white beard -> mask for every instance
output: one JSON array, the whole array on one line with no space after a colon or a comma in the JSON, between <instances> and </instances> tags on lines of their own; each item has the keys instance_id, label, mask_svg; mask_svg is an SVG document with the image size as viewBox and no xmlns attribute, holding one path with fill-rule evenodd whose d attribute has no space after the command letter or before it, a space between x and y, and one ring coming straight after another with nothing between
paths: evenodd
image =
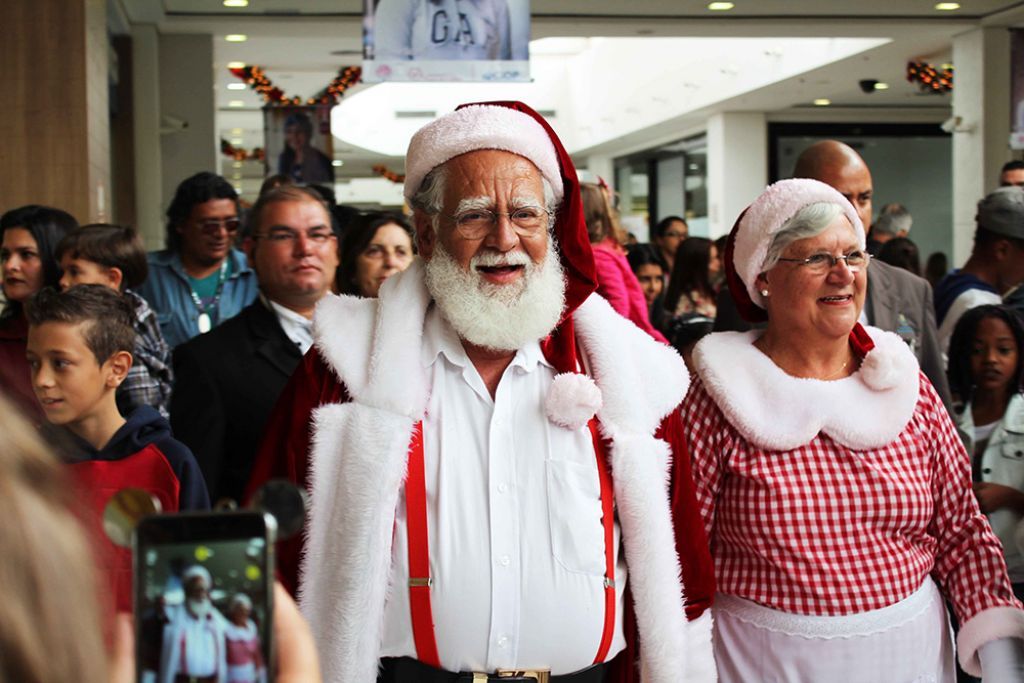
<instances>
[{"instance_id":1,"label":"white beard","mask_svg":"<svg viewBox=\"0 0 1024 683\"><path fill-rule=\"evenodd\" d=\"M425 264L425 284L439 309L460 337L474 345L500 351L515 351L530 342L542 340L550 334L558 323L565 305L565 291L564 273L556 248L550 242L544 261L538 265L524 252L497 253L489 252L472 257L468 271L460 266L438 242L432 256ZM506 285L498 285L484 281L476 266L525 265L523 276L516 282Z\"/></svg>"},{"instance_id":2,"label":"white beard","mask_svg":"<svg viewBox=\"0 0 1024 683\"><path fill-rule=\"evenodd\" d=\"M211 603L207 600L188 600L187 605L190 612L197 618L202 619L209 615L211 608Z\"/></svg>"}]
</instances>

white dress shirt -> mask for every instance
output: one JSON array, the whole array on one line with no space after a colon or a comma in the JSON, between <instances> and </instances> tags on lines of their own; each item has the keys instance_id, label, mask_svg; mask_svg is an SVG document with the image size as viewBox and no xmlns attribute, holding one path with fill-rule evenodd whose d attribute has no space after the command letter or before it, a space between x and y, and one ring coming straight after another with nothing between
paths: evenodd
<instances>
[{"instance_id":1,"label":"white dress shirt","mask_svg":"<svg viewBox=\"0 0 1024 683\"><path fill-rule=\"evenodd\" d=\"M305 354L313 343L312 328L312 320L306 318L300 314L271 300L261 293L260 297L264 304L273 312L286 336L299 348L301 355Z\"/></svg>"},{"instance_id":2,"label":"white dress shirt","mask_svg":"<svg viewBox=\"0 0 1024 683\"><path fill-rule=\"evenodd\" d=\"M592 666L603 633L605 556L599 479L591 433L587 427L572 431L552 424L545 415L544 401L555 375L536 341L519 350L501 378L493 399L451 328L434 306L428 311L424 331L422 361L432 379L431 395L423 425L432 608L441 667L453 672L548 668L557 676ZM381 657L416 656L409 606L406 514L404 490L397 509L389 596L385 611ZM626 570L620 547L620 528L615 523L616 603L614 638L605 660L610 660L625 647L622 618Z\"/></svg>"}]
</instances>

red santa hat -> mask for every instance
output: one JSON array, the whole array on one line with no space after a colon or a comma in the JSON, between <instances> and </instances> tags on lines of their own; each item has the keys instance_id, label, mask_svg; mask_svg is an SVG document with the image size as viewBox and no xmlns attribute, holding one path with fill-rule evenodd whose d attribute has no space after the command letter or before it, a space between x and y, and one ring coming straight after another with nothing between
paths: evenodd
<instances>
[{"instance_id":1,"label":"red santa hat","mask_svg":"<svg viewBox=\"0 0 1024 683\"><path fill-rule=\"evenodd\" d=\"M566 276L565 290L566 306L559 325L541 345L546 358L559 372L577 372L578 364L571 314L596 288L596 272L584 218L577 174L571 159L553 129L538 113L524 103L513 101L498 101L462 105L454 112L446 115L419 130L411 140L406 159L405 197L408 201L418 191L423 180L431 170L457 156L474 151L490 149L508 151L530 160L550 184L560 205L556 215L553 235Z\"/></svg>"}]
</instances>

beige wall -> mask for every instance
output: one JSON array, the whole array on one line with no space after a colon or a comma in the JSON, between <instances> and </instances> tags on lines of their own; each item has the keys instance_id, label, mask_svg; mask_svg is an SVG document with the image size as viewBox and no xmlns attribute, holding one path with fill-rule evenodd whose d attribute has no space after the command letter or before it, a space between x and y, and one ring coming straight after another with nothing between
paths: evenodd
<instances>
[{"instance_id":1,"label":"beige wall","mask_svg":"<svg viewBox=\"0 0 1024 683\"><path fill-rule=\"evenodd\" d=\"M0 211L29 203L50 204L67 210L83 222L110 219L110 154L107 73L108 62L105 0L17 0L0 2L0 92L4 92L4 103L0 110Z\"/></svg>"}]
</instances>

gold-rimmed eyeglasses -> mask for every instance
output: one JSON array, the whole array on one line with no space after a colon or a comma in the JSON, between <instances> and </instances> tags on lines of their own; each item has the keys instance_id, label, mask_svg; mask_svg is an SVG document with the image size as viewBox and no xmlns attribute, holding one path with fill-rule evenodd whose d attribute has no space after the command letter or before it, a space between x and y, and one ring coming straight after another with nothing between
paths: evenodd
<instances>
[{"instance_id":1,"label":"gold-rimmed eyeglasses","mask_svg":"<svg viewBox=\"0 0 1024 683\"><path fill-rule=\"evenodd\" d=\"M485 209L469 209L453 215L446 214L448 218L453 220L458 231L464 238L472 240L481 239L487 235L499 221L501 216L507 216L517 234L524 237L532 237L547 229L550 213L547 209L536 206L524 206L508 212L498 212Z\"/></svg>"},{"instance_id":2,"label":"gold-rimmed eyeglasses","mask_svg":"<svg viewBox=\"0 0 1024 683\"><path fill-rule=\"evenodd\" d=\"M802 259L792 258L778 258L779 261L794 263L805 267L811 272L817 274L825 274L834 268L840 261L844 261L848 269L855 273L868 266L872 255L860 250L855 250L845 254L835 256L826 252L819 252Z\"/></svg>"}]
</instances>

